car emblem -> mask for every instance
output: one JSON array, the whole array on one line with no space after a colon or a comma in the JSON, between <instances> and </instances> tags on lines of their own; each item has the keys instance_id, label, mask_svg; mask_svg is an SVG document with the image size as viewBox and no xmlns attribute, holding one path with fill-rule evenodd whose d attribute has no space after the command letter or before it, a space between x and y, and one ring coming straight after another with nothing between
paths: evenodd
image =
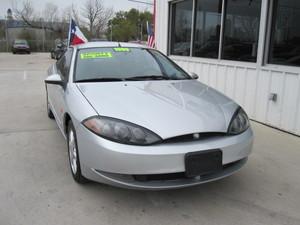
<instances>
[{"instance_id":1,"label":"car emblem","mask_svg":"<svg viewBox=\"0 0 300 225\"><path fill-rule=\"evenodd\" d=\"M200 134L198 133L194 133L193 136L194 139L199 139L200 138Z\"/></svg>"}]
</instances>

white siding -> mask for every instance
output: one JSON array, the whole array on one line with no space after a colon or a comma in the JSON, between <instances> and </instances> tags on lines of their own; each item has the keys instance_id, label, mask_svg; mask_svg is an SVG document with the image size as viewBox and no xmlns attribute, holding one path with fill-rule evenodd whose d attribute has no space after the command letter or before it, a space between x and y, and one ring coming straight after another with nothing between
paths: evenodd
<instances>
[{"instance_id":1,"label":"white siding","mask_svg":"<svg viewBox=\"0 0 300 225\"><path fill-rule=\"evenodd\" d=\"M260 122L300 135L300 68L296 67L275 66L273 65L260 66L254 63L249 63L221 60L215 60L200 58L172 56L170 57L187 71L198 73L200 81L213 87L222 92L226 95L233 99L245 109L251 118ZM167 53L168 39L168 16L169 18L168 0L157 0L156 36L157 46L162 52ZM279 96L277 102L270 101L269 98L270 93L275 93Z\"/></svg>"}]
</instances>

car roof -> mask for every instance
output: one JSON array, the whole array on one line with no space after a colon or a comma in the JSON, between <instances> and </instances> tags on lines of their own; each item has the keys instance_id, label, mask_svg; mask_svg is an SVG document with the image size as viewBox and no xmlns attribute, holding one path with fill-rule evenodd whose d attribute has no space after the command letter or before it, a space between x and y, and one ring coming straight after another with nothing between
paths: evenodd
<instances>
[{"instance_id":1,"label":"car roof","mask_svg":"<svg viewBox=\"0 0 300 225\"><path fill-rule=\"evenodd\" d=\"M105 47L124 47L141 48L148 48L147 46L133 43L123 42L114 42L104 41L101 41L97 42L87 42L87 43L74 46L75 48L80 49L90 48Z\"/></svg>"}]
</instances>

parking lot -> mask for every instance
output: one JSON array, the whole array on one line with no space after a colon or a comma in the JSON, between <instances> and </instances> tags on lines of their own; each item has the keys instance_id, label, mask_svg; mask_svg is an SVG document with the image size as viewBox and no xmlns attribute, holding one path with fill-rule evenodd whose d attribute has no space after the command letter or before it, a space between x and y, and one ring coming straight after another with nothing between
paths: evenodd
<instances>
[{"instance_id":1,"label":"parking lot","mask_svg":"<svg viewBox=\"0 0 300 225\"><path fill-rule=\"evenodd\" d=\"M66 144L54 121L47 118L46 111L46 100L43 80L46 75L46 70L54 61L50 59L50 54L14 55L6 53L0 53L0 225L31 225L52 224L93 225L97 224L148 225L188 225L192 224L219 225L300 225L300 138L253 122L252 124L255 134L255 140L253 152L248 163L242 170L230 177L219 181L187 189L155 192L126 190L99 184L91 183L81 186L73 181L68 164Z\"/></svg>"}]
</instances>

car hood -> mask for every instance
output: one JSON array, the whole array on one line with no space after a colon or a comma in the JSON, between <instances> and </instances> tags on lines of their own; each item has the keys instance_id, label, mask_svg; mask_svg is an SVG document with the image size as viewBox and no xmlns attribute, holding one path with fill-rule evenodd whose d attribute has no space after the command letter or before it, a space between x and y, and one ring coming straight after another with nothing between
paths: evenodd
<instances>
[{"instance_id":1,"label":"car hood","mask_svg":"<svg viewBox=\"0 0 300 225\"><path fill-rule=\"evenodd\" d=\"M87 83L76 83L79 89L99 115L116 118L134 123L149 129L157 134L164 139L188 134L208 132L226 132L232 117L238 106L238 105L231 100L215 90L195 80L182 80L180 81L151 81L117 82Z\"/></svg>"}]
</instances>

